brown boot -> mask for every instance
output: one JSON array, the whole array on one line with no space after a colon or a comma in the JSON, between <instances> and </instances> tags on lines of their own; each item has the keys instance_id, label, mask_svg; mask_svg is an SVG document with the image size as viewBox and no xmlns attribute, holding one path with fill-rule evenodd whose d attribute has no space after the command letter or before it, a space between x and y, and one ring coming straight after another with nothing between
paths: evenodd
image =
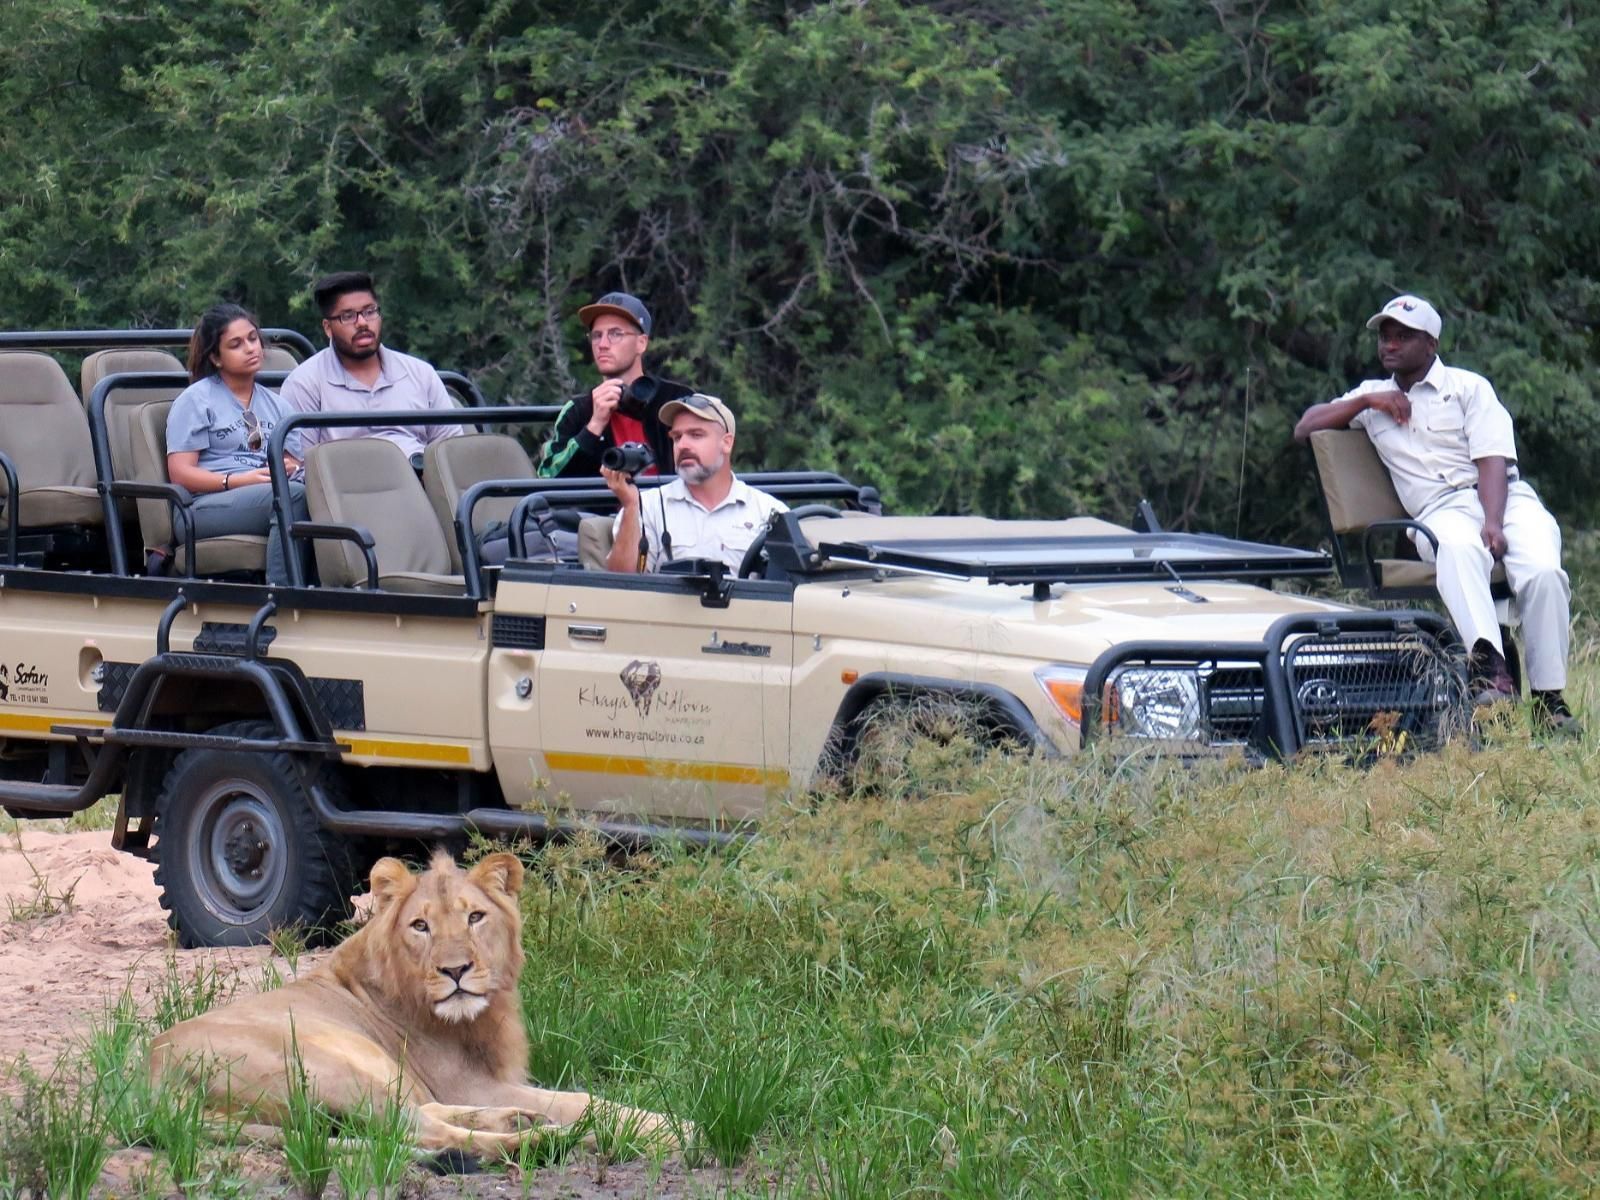
<instances>
[{"instance_id":1,"label":"brown boot","mask_svg":"<svg viewBox=\"0 0 1600 1200\"><path fill-rule=\"evenodd\" d=\"M1503 655L1485 640L1481 639L1474 646L1469 660L1470 672L1470 689L1475 708L1486 708L1503 701L1517 701L1517 691L1512 681Z\"/></svg>"}]
</instances>

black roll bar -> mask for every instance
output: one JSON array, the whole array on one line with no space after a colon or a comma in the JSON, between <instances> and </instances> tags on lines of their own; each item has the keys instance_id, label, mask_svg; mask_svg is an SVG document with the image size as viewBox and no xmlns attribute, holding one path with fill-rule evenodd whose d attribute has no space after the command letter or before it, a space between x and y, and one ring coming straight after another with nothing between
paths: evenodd
<instances>
[{"instance_id":1,"label":"black roll bar","mask_svg":"<svg viewBox=\"0 0 1600 1200\"><path fill-rule=\"evenodd\" d=\"M17 566L19 526L20 486L16 469L10 457L0 451L0 471L4 472L7 488L5 501L6 517L6 563L11 566Z\"/></svg>"},{"instance_id":2,"label":"black roll bar","mask_svg":"<svg viewBox=\"0 0 1600 1200\"><path fill-rule=\"evenodd\" d=\"M274 428L269 442L268 465L271 472L275 513L281 528L291 535L312 540L324 536L350 539L347 526L339 533L315 533L305 529L310 523L292 521L293 507L289 481L283 470L284 447L290 432L305 428L359 428L374 425L416 426L448 425L469 426L550 423L559 415L562 406L491 406L480 408L333 413L294 412ZM291 587L305 587L305 570L298 554L286 554ZM376 580L375 557L369 565L369 579Z\"/></svg>"},{"instance_id":3,"label":"black roll bar","mask_svg":"<svg viewBox=\"0 0 1600 1200\"><path fill-rule=\"evenodd\" d=\"M0 332L0 349L21 350L91 350L121 348L163 348L188 345L194 330L186 328L136 330L88 330L12 331ZM264 342L288 344L298 351L302 360L316 352L310 340L297 330L279 327L267 327L260 330Z\"/></svg>"}]
</instances>

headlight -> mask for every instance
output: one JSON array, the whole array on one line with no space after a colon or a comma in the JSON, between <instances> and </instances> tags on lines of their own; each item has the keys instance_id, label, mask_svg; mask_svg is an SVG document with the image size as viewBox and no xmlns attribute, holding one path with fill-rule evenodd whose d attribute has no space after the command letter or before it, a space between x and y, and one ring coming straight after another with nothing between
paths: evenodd
<instances>
[{"instance_id":1,"label":"headlight","mask_svg":"<svg viewBox=\"0 0 1600 1200\"><path fill-rule=\"evenodd\" d=\"M1106 721L1110 729L1124 736L1171 741L1195 741L1200 739L1202 731L1198 672L1193 669L1157 668L1131 668L1116 674L1108 685Z\"/></svg>"},{"instance_id":2,"label":"headlight","mask_svg":"<svg viewBox=\"0 0 1600 1200\"><path fill-rule=\"evenodd\" d=\"M1035 678L1058 712L1069 722L1075 726L1080 726L1082 719L1082 692L1086 671L1080 668L1055 665L1036 670Z\"/></svg>"}]
</instances>

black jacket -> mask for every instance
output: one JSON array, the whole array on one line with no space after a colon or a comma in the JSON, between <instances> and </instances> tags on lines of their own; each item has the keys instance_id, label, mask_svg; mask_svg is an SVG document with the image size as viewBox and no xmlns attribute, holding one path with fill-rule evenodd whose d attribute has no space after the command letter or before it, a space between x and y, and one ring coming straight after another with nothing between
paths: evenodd
<instances>
[{"instance_id":1,"label":"black jacket","mask_svg":"<svg viewBox=\"0 0 1600 1200\"><path fill-rule=\"evenodd\" d=\"M551 438L544 445L536 472L542 478L598 477L603 452L617 444L610 426L598 437L586 428L594 410L591 395L584 393L568 402L558 415ZM662 474L672 474L673 458L670 438L658 415L661 407L670 400L692 394L692 388L670 381L648 377L655 386L655 393L641 415L646 440Z\"/></svg>"}]
</instances>

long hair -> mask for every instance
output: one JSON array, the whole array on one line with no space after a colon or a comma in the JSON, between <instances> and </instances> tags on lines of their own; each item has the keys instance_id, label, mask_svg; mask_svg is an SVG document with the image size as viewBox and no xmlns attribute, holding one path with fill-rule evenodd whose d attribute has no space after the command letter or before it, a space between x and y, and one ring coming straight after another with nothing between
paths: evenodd
<instances>
[{"instance_id":1,"label":"long hair","mask_svg":"<svg viewBox=\"0 0 1600 1200\"><path fill-rule=\"evenodd\" d=\"M218 373L219 369L211 357L217 353L223 334L232 323L240 319L248 320L259 331L259 322L253 313L239 305L231 303L219 303L206 310L195 324L188 350L187 368L192 383Z\"/></svg>"}]
</instances>

